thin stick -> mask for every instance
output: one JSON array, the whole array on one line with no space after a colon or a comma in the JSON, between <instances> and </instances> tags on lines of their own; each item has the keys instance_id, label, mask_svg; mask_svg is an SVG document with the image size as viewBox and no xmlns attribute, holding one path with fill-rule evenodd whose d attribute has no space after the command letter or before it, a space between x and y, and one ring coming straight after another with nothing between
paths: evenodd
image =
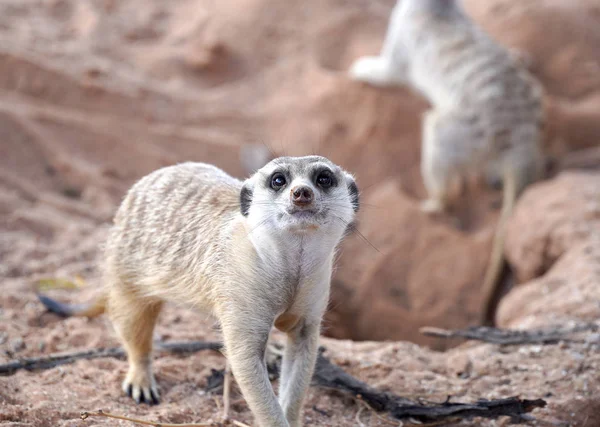
<instances>
[{"instance_id":1,"label":"thin stick","mask_svg":"<svg viewBox=\"0 0 600 427\"><path fill-rule=\"evenodd\" d=\"M31 371L49 369L62 365L71 363L83 359L88 360L100 358L124 358L126 355L124 349L116 346L115 348L97 349L66 353L51 354L47 356L34 358L25 358L0 365L0 375L11 375L18 371L23 369ZM217 351L222 348L222 344L217 342L180 342L160 343L156 343L158 353L169 352L167 353L184 354L193 353L205 350L212 350Z\"/></svg>"},{"instance_id":2,"label":"thin stick","mask_svg":"<svg viewBox=\"0 0 600 427\"><path fill-rule=\"evenodd\" d=\"M385 423L396 426L400 426L401 427L403 426L403 422L398 420L392 420L379 414L375 409L366 402L363 400L361 395L356 395L358 396L352 396L356 401L363 405L373 414L379 419Z\"/></svg>"},{"instance_id":3,"label":"thin stick","mask_svg":"<svg viewBox=\"0 0 600 427\"><path fill-rule=\"evenodd\" d=\"M455 336L455 334L452 330L448 330L440 328L434 327L428 327L427 326L419 328L419 332L424 335L442 337L446 338L450 338Z\"/></svg>"},{"instance_id":4,"label":"thin stick","mask_svg":"<svg viewBox=\"0 0 600 427\"><path fill-rule=\"evenodd\" d=\"M571 335L589 331L596 331L600 328L598 324L594 323L583 323L568 327L561 326L530 330L513 330L496 328L483 326L470 328L459 330L449 330L433 327L423 327L418 330L425 335L446 338L463 338L469 340L475 340L502 345L545 344L554 344L560 341L574 341Z\"/></svg>"},{"instance_id":5,"label":"thin stick","mask_svg":"<svg viewBox=\"0 0 600 427\"><path fill-rule=\"evenodd\" d=\"M223 394L222 396L223 400L223 420L225 421L229 420L230 408L230 401L231 387L232 375L230 363L227 359L224 375Z\"/></svg>"},{"instance_id":6,"label":"thin stick","mask_svg":"<svg viewBox=\"0 0 600 427\"><path fill-rule=\"evenodd\" d=\"M99 410L95 412L86 411L81 413L81 419L85 420L89 417L97 416L110 418L128 421L140 424L153 426L158 427L191 427L210 426L214 426L219 425L212 422L194 423L178 424L153 422L119 415L114 414L100 410Z\"/></svg>"},{"instance_id":7,"label":"thin stick","mask_svg":"<svg viewBox=\"0 0 600 427\"><path fill-rule=\"evenodd\" d=\"M360 416L362 413L365 407L363 406L361 406L358 410L355 417L355 420L360 427L365 427L365 424L360 420Z\"/></svg>"},{"instance_id":8,"label":"thin stick","mask_svg":"<svg viewBox=\"0 0 600 427\"><path fill-rule=\"evenodd\" d=\"M86 411L81 413L81 419L85 420L89 417L97 416L123 420L145 425L148 425L156 427L196 427L217 426L221 423L213 422L191 423L179 424L154 422L140 419L132 418L98 410L95 412ZM232 424L238 427L252 427L237 420L231 420Z\"/></svg>"}]
</instances>

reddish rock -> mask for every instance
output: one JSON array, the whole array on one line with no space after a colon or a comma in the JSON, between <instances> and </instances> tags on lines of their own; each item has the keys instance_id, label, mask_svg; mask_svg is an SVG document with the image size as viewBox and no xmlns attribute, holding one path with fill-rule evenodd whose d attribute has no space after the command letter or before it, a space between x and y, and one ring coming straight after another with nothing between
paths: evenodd
<instances>
[{"instance_id":1,"label":"reddish rock","mask_svg":"<svg viewBox=\"0 0 600 427\"><path fill-rule=\"evenodd\" d=\"M568 172L560 175L555 179L537 184L529 188L523 195L517 205L507 228L505 253L515 272L518 282L527 281L542 275L569 249L597 235L600 228L600 174L592 172Z\"/></svg>"},{"instance_id":2,"label":"reddish rock","mask_svg":"<svg viewBox=\"0 0 600 427\"><path fill-rule=\"evenodd\" d=\"M497 324L503 327L545 327L553 325L563 325L571 321L596 321L600 316L600 240L598 234L582 243L569 245L565 252L545 275L515 288L502 300L497 313Z\"/></svg>"}]
</instances>

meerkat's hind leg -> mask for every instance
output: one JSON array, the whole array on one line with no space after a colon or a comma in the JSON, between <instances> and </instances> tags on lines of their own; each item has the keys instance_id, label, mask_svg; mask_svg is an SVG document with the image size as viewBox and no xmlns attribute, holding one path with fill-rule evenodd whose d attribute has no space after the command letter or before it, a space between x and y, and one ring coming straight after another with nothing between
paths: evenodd
<instances>
[{"instance_id":1,"label":"meerkat's hind leg","mask_svg":"<svg viewBox=\"0 0 600 427\"><path fill-rule=\"evenodd\" d=\"M513 181L515 198L519 196L528 185L544 177L546 163L546 159L540 147L535 144L522 144L520 145L515 145L511 150L506 152L499 162L497 162L497 173L501 178L503 185L507 185L504 182L509 175ZM537 137L529 129L525 129L521 132L515 132L515 138L518 140L533 140Z\"/></svg>"},{"instance_id":2,"label":"meerkat's hind leg","mask_svg":"<svg viewBox=\"0 0 600 427\"><path fill-rule=\"evenodd\" d=\"M453 121L452 117L444 116L433 110L426 113L423 120L421 170L423 180L429 197L421 203L421 210L429 213L442 212L446 211L450 204L460 196L462 192L464 181L461 170L463 169L465 161L468 157L460 152L465 149L461 145L465 137L459 129L453 130L445 129L448 121Z\"/></svg>"},{"instance_id":3,"label":"meerkat's hind leg","mask_svg":"<svg viewBox=\"0 0 600 427\"><path fill-rule=\"evenodd\" d=\"M444 181L443 175L429 169L423 172L424 178L428 192L429 197L421 202L420 207L421 211L427 213L442 213L447 211L450 207L453 201L457 200L464 186L464 182L460 176L456 175L448 175Z\"/></svg>"},{"instance_id":4,"label":"meerkat's hind leg","mask_svg":"<svg viewBox=\"0 0 600 427\"><path fill-rule=\"evenodd\" d=\"M159 404L160 397L152 370L152 338L155 325L162 306L162 301L148 301L141 299L130 292L112 289L109 298L109 314L115 328L124 345L128 357L129 367L126 377L122 384L123 391L131 397L138 403Z\"/></svg>"}]
</instances>

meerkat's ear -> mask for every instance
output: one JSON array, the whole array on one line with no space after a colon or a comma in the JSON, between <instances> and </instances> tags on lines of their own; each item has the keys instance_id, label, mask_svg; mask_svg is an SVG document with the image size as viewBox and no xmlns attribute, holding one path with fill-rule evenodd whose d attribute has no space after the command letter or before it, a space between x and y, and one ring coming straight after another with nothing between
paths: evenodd
<instances>
[{"instance_id":1,"label":"meerkat's ear","mask_svg":"<svg viewBox=\"0 0 600 427\"><path fill-rule=\"evenodd\" d=\"M252 203L253 192L251 184L248 180L243 185L240 194L240 206L241 212L243 216L248 216L251 203Z\"/></svg>"},{"instance_id":2,"label":"meerkat's ear","mask_svg":"<svg viewBox=\"0 0 600 427\"><path fill-rule=\"evenodd\" d=\"M256 144L244 144L240 150L240 162L246 173L246 174L251 175L264 166L275 157L274 155L266 145Z\"/></svg>"},{"instance_id":3,"label":"meerkat's ear","mask_svg":"<svg viewBox=\"0 0 600 427\"><path fill-rule=\"evenodd\" d=\"M351 200L354 212L358 212L360 205L359 195L359 191L354 178L351 174L345 172L346 181L348 190Z\"/></svg>"}]
</instances>

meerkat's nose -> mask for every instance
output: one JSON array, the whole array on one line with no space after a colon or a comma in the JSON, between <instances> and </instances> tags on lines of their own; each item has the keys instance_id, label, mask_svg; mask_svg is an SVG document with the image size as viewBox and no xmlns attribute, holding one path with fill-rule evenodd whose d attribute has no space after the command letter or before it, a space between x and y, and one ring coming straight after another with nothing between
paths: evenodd
<instances>
[{"instance_id":1,"label":"meerkat's nose","mask_svg":"<svg viewBox=\"0 0 600 427\"><path fill-rule=\"evenodd\" d=\"M291 191L291 198L293 203L298 206L306 206L311 204L314 198L314 194L312 189L310 187L301 185L301 186L294 187Z\"/></svg>"}]
</instances>

